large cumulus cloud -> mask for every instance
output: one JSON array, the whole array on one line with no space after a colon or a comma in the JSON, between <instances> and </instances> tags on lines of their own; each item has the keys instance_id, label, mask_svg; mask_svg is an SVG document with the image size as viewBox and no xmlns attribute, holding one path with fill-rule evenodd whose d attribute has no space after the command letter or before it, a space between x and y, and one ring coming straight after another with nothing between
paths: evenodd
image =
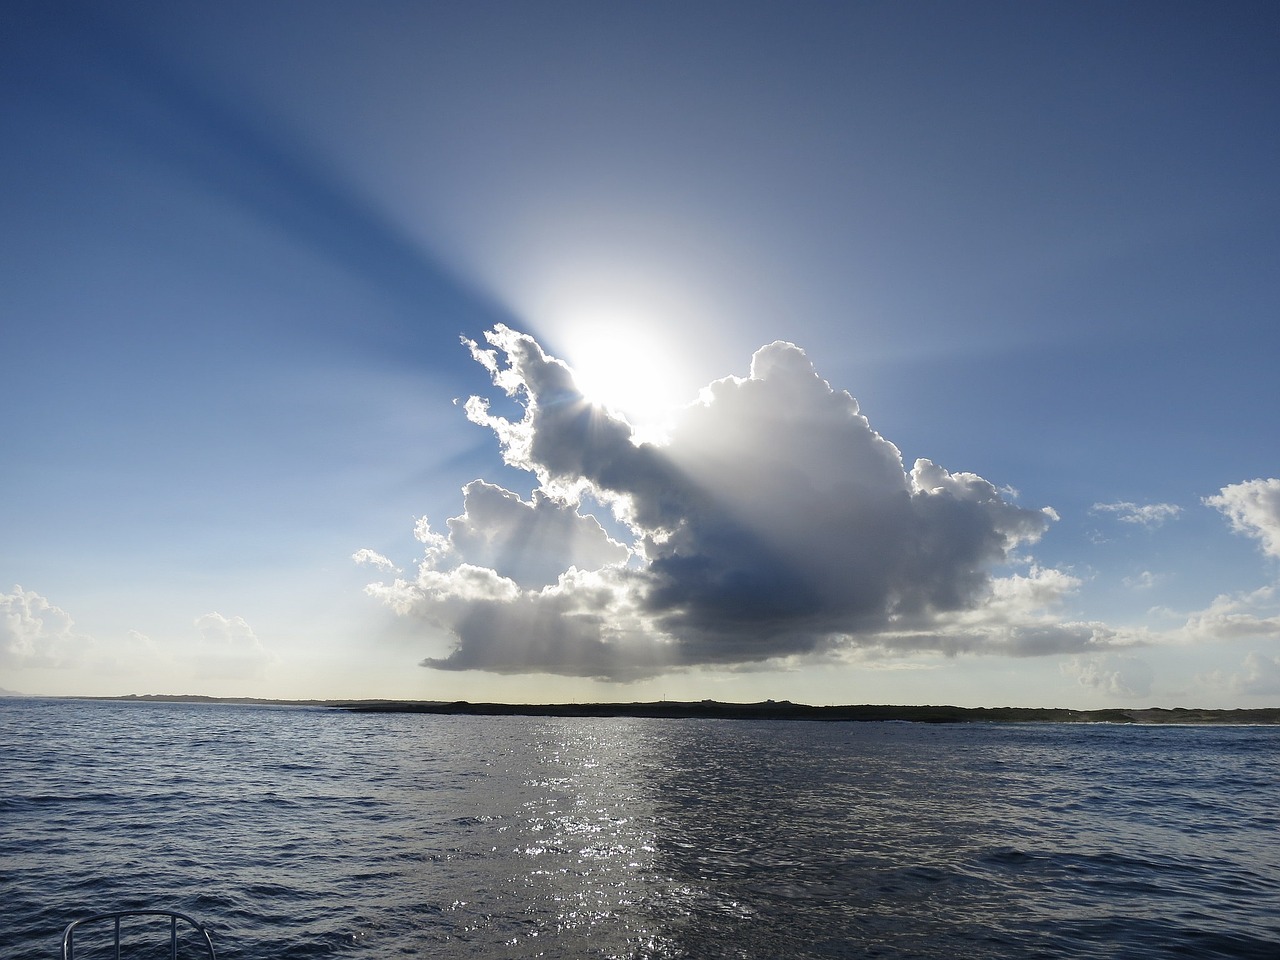
<instances>
[{"instance_id":1,"label":"large cumulus cloud","mask_svg":"<svg viewBox=\"0 0 1280 960\"><path fill-rule=\"evenodd\" d=\"M663 444L636 442L629 423L586 401L566 364L547 355L533 338L500 325L468 348L523 413L518 419L496 415L487 401L474 397L465 405L470 420L494 431L506 463L535 475L539 486L531 501L481 480L464 488L464 513L447 521L447 534L420 522L417 535L427 548L414 576L371 585L369 589L402 614L421 618L452 636L452 653L423 661L434 668L557 673L624 680L697 664L738 665L783 657L834 656L869 648L998 651L1023 654L1089 650L1115 640L1091 624L1061 625L1037 614L1068 593L1074 581L1049 571L993 581L990 570L1045 531L1055 514L1016 505L985 479L919 459L907 470L897 447L874 430L853 397L825 383L799 346L776 341L755 353L748 376L719 379L680 415ZM591 502L609 510L629 535L616 541L584 507Z\"/></svg>"}]
</instances>

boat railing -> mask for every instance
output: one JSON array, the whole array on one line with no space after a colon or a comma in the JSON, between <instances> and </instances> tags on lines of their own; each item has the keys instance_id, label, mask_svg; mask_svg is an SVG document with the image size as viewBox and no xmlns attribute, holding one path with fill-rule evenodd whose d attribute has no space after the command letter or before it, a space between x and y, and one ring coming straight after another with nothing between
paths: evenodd
<instances>
[{"instance_id":1,"label":"boat railing","mask_svg":"<svg viewBox=\"0 0 1280 960\"><path fill-rule=\"evenodd\" d=\"M208 928L189 916L174 911L152 910L123 910L85 917L72 922L66 927L63 937L63 960L74 960L74 954L76 933L81 927L111 924L112 929L109 935L114 951L114 960L122 960L122 920L129 918L167 919L170 960L177 960L180 936L180 931L189 935L183 940L184 946L189 942L195 944L196 953L210 960L217 960ZM95 945L100 945L104 937L100 934L94 941ZM184 949L184 956L190 952Z\"/></svg>"}]
</instances>

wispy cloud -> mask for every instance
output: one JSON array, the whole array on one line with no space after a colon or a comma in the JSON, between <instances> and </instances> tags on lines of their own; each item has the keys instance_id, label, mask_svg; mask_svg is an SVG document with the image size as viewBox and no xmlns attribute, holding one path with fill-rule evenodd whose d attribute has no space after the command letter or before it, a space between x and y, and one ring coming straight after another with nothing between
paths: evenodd
<instances>
[{"instance_id":1,"label":"wispy cloud","mask_svg":"<svg viewBox=\"0 0 1280 960\"><path fill-rule=\"evenodd\" d=\"M1103 513L1114 514L1120 522L1141 526L1147 528L1156 528L1177 517L1183 509L1178 505L1166 503L1145 504L1141 505L1127 502L1095 503L1089 511L1096 514Z\"/></svg>"},{"instance_id":2,"label":"wispy cloud","mask_svg":"<svg viewBox=\"0 0 1280 960\"><path fill-rule=\"evenodd\" d=\"M368 565L391 572L400 572L393 562L386 557L369 548L361 548L352 554L351 559L358 564Z\"/></svg>"},{"instance_id":3,"label":"wispy cloud","mask_svg":"<svg viewBox=\"0 0 1280 960\"><path fill-rule=\"evenodd\" d=\"M1133 590L1147 590L1156 586L1162 579L1161 575L1152 572L1148 570L1144 570L1137 574L1124 577L1121 582L1126 587Z\"/></svg>"},{"instance_id":4,"label":"wispy cloud","mask_svg":"<svg viewBox=\"0 0 1280 960\"><path fill-rule=\"evenodd\" d=\"M896 447L872 428L853 397L821 380L803 349L779 341L756 351L749 376L716 380L674 425L665 443L637 443L629 423L585 401L567 365L547 355L533 338L500 326L487 333L488 346L467 342L473 356L523 411L519 420L496 415L487 401L473 396L465 406L469 419L494 431L506 464L533 474L539 487L530 501L479 480L465 487L463 512L438 533L424 519L416 532L427 549L414 577L369 585L369 591L403 615L417 617L452 639L452 652L422 661L434 668L556 673L625 680L695 665L738 665L780 658L827 657L861 649L1005 652L1017 655L1088 651L1131 641L1096 623L1063 623L1045 612L1077 583L1061 571L1033 568L1029 575L992 579L991 568L1010 561L1013 547L1036 541L1056 517L1052 510L1018 507L984 478L918 459L908 471ZM630 534L630 543L616 542L584 508L587 500L607 506Z\"/></svg>"}]
</instances>

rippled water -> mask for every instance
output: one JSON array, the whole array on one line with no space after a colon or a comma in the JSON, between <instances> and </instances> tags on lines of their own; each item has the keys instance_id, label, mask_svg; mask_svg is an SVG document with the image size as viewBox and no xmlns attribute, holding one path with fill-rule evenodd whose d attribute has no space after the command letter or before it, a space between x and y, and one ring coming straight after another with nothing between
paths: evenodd
<instances>
[{"instance_id":1,"label":"rippled water","mask_svg":"<svg viewBox=\"0 0 1280 960\"><path fill-rule=\"evenodd\" d=\"M435 717L282 708L75 701L0 700L0 943L11 960L56 957L63 925L83 913L149 905L181 910L208 922L224 960L327 957L962 958L1280 957L1280 728L957 725Z\"/></svg>"}]
</instances>

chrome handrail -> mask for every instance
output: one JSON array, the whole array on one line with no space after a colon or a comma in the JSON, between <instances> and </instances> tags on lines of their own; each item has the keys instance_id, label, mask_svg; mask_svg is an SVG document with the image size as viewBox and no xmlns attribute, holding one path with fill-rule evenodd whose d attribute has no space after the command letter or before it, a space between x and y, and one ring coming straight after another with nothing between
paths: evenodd
<instances>
[{"instance_id":1,"label":"chrome handrail","mask_svg":"<svg viewBox=\"0 0 1280 960\"><path fill-rule=\"evenodd\" d=\"M80 926L110 920L114 925L114 947L116 960L121 960L121 919L127 917L162 917L169 919L170 960L177 960L179 920L194 929L203 943L203 948L208 960L216 960L212 939L206 927L187 915L173 911L155 910L124 910L94 915L76 920L67 925L63 935L63 960L73 960L75 932Z\"/></svg>"}]
</instances>

